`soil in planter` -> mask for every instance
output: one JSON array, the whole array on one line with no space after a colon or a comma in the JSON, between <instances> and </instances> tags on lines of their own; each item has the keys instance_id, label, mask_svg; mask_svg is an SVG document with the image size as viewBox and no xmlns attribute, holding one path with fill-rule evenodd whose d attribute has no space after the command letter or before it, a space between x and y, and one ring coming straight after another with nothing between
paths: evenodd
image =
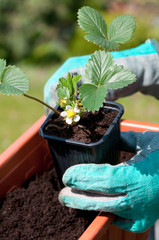
<instances>
[{"instance_id":1,"label":"soil in planter","mask_svg":"<svg viewBox=\"0 0 159 240\"><path fill-rule=\"evenodd\" d=\"M116 116L117 116L118 112L114 110L108 109L103 109L96 112L84 112L78 124L71 126L73 125L66 125L65 122L62 117L57 116L56 118L54 117L49 120L44 130L44 133L49 135L56 136L73 140L78 141L89 143L92 142L96 142L100 140L113 121Z\"/></svg>"},{"instance_id":2,"label":"soil in planter","mask_svg":"<svg viewBox=\"0 0 159 240\"><path fill-rule=\"evenodd\" d=\"M55 170L51 168L51 170L41 175L38 174L31 179L27 182L20 188L11 193L7 194L6 198L1 202L0 215L0 240L60 240L67 240L67 239L71 240L78 239L93 220L98 213L93 211L83 211L67 208L61 205L58 200L58 196L60 188L57 180ZM129 159L134 155L132 154L128 153L122 153L122 159L125 161Z\"/></svg>"},{"instance_id":3,"label":"soil in planter","mask_svg":"<svg viewBox=\"0 0 159 240\"><path fill-rule=\"evenodd\" d=\"M67 240L67 239L71 240L78 239L96 216L98 212L94 212L82 211L73 209L65 207L60 204L58 200L58 196L60 188L56 176L55 171L56 170L52 169L48 172L47 172L42 175L37 175L30 181L25 183L23 187L18 189L11 193L7 194L6 198L1 202L0 217L0 239L3 240L36 240L34 239L42 240L46 239L47 240Z\"/></svg>"}]
</instances>

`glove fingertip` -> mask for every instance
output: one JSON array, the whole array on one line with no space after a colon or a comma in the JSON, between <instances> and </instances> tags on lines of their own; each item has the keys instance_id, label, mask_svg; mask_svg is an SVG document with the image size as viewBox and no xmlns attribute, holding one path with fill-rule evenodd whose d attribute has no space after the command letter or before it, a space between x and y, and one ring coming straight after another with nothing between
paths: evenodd
<instances>
[{"instance_id":1,"label":"glove fingertip","mask_svg":"<svg viewBox=\"0 0 159 240\"><path fill-rule=\"evenodd\" d=\"M58 199L62 205L68 206L66 205L68 205L67 200L68 197L71 191L71 189L67 187L66 187L62 189L59 194Z\"/></svg>"},{"instance_id":2,"label":"glove fingertip","mask_svg":"<svg viewBox=\"0 0 159 240\"><path fill-rule=\"evenodd\" d=\"M73 167L68 168L65 172L62 178L62 180L65 186L70 186L71 187L72 186L72 182L73 176L75 172L75 166L71 166Z\"/></svg>"}]
</instances>

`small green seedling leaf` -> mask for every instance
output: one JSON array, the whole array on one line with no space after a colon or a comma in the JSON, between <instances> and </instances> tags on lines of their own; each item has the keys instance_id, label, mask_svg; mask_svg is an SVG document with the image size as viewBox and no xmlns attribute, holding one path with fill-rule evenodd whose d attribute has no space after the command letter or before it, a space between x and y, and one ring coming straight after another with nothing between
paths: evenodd
<instances>
[{"instance_id":1,"label":"small green seedling leaf","mask_svg":"<svg viewBox=\"0 0 159 240\"><path fill-rule=\"evenodd\" d=\"M63 78L60 78L58 83L57 94L60 99L67 97L68 99L70 96L70 90L71 92L69 81L68 83L67 79Z\"/></svg>"},{"instance_id":2,"label":"small green seedling leaf","mask_svg":"<svg viewBox=\"0 0 159 240\"><path fill-rule=\"evenodd\" d=\"M80 93L79 97L82 99L82 103L86 110L87 109L89 111L93 111L100 110L98 109L102 106L106 96L106 87L104 86L96 86L92 84L83 84L79 89L79 93Z\"/></svg>"},{"instance_id":3,"label":"small green seedling leaf","mask_svg":"<svg viewBox=\"0 0 159 240\"><path fill-rule=\"evenodd\" d=\"M136 26L135 18L133 16L129 15L123 15L116 18L112 21L107 30L107 25L105 21L101 15L94 9L90 7L86 6L87 7L82 7L78 12L78 22L82 30L84 30L87 34L85 37L86 40L90 41L107 50L111 51L119 48L121 44L125 43L131 39L135 30Z\"/></svg>"},{"instance_id":4,"label":"small green seedling leaf","mask_svg":"<svg viewBox=\"0 0 159 240\"><path fill-rule=\"evenodd\" d=\"M0 83L0 92L4 94L11 95L21 95L28 91L29 89L29 81L26 76L20 69L15 67L16 66L7 66L9 67L5 67L3 71L2 69Z\"/></svg>"},{"instance_id":5,"label":"small green seedling leaf","mask_svg":"<svg viewBox=\"0 0 159 240\"><path fill-rule=\"evenodd\" d=\"M60 99L65 98L69 99L74 96L77 90L77 83L81 78L81 76L79 75L73 77L70 73L68 73L67 78L63 78L63 77L59 79L57 94Z\"/></svg>"},{"instance_id":6,"label":"small green seedling leaf","mask_svg":"<svg viewBox=\"0 0 159 240\"><path fill-rule=\"evenodd\" d=\"M73 77L72 80L72 85L73 91L72 95L73 97L76 93L77 89L77 84L80 80L81 79L81 75L77 75Z\"/></svg>"}]
</instances>

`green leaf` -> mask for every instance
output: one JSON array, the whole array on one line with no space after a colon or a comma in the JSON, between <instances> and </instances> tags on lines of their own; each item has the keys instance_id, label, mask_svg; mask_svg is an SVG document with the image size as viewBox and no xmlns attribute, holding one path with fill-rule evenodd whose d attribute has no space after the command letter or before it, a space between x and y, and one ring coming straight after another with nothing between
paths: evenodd
<instances>
[{"instance_id":1,"label":"green leaf","mask_svg":"<svg viewBox=\"0 0 159 240\"><path fill-rule=\"evenodd\" d=\"M112 51L120 47L120 45L116 42L113 40L110 41L105 39L106 38L103 38L97 35L87 35L83 37L87 40L87 41L92 42L95 44L99 45L99 47L101 47L110 51Z\"/></svg>"},{"instance_id":2,"label":"green leaf","mask_svg":"<svg viewBox=\"0 0 159 240\"><path fill-rule=\"evenodd\" d=\"M66 98L64 97L70 98L70 93L71 95L70 91L71 93L72 88L70 88L70 85L68 81L66 81L68 80L64 78L60 78L59 81L58 85L57 88L58 86L57 92L57 96L58 94L59 99Z\"/></svg>"},{"instance_id":3,"label":"green leaf","mask_svg":"<svg viewBox=\"0 0 159 240\"><path fill-rule=\"evenodd\" d=\"M133 36L133 32L134 32L136 28L136 24L135 19L133 16L125 14L117 17L111 22L108 28L108 37L109 41L113 41L112 40L118 43L125 43L130 40Z\"/></svg>"},{"instance_id":4,"label":"green leaf","mask_svg":"<svg viewBox=\"0 0 159 240\"><path fill-rule=\"evenodd\" d=\"M118 47L118 43L117 45L113 42L110 42L106 40L107 34L107 26L102 16L94 9L90 7L86 6L85 8L85 6L78 10L78 22L80 26L87 34L84 38L88 41L94 42L93 43L98 45L106 49L113 49ZM113 45L115 44L115 46Z\"/></svg>"},{"instance_id":5,"label":"green leaf","mask_svg":"<svg viewBox=\"0 0 159 240\"><path fill-rule=\"evenodd\" d=\"M1 75L0 92L4 94L11 95L19 95L23 94L29 90L29 81L26 76L20 69L13 66L7 66L3 71Z\"/></svg>"},{"instance_id":6,"label":"green leaf","mask_svg":"<svg viewBox=\"0 0 159 240\"><path fill-rule=\"evenodd\" d=\"M81 79L81 75L77 75L73 77L72 82L73 93L72 96L74 96L74 95L77 90L77 84L80 80Z\"/></svg>"},{"instance_id":7,"label":"green leaf","mask_svg":"<svg viewBox=\"0 0 159 240\"><path fill-rule=\"evenodd\" d=\"M66 81L66 83L65 83L69 91L69 97L70 97L74 94L73 81L73 76L69 73L68 73Z\"/></svg>"},{"instance_id":8,"label":"green leaf","mask_svg":"<svg viewBox=\"0 0 159 240\"><path fill-rule=\"evenodd\" d=\"M58 85L57 94L59 98L60 99L65 98L65 97L69 99L74 96L75 93L77 89L77 82L80 80L81 76L79 75L73 77L70 73L68 73L67 78L60 78L59 81Z\"/></svg>"},{"instance_id":9,"label":"green leaf","mask_svg":"<svg viewBox=\"0 0 159 240\"><path fill-rule=\"evenodd\" d=\"M114 63L113 58L109 52L99 50L92 54L85 69L85 74L83 79L84 81L83 85L79 88L79 92L81 101L85 108L92 111L99 110L100 107L102 107L106 94L107 88L114 89L121 88L126 86L130 84L136 80L136 77L134 73L127 69L126 68L125 70L123 66L118 66Z\"/></svg>"},{"instance_id":10,"label":"green leaf","mask_svg":"<svg viewBox=\"0 0 159 240\"><path fill-rule=\"evenodd\" d=\"M82 103L85 109L87 109L89 111L93 111L100 110L98 109L102 106L106 96L106 90L105 86L100 86L98 87L92 84L83 84L79 89L79 97L82 99Z\"/></svg>"},{"instance_id":11,"label":"green leaf","mask_svg":"<svg viewBox=\"0 0 159 240\"><path fill-rule=\"evenodd\" d=\"M67 98L69 98L70 97L69 90L68 88L59 86L58 89L57 94L60 100L61 99L62 99L66 97Z\"/></svg>"},{"instance_id":12,"label":"green leaf","mask_svg":"<svg viewBox=\"0 0 159 240\"><path fill-rule=\"evenodd\" d=\"M98 50L100 51L96 51L92 54L90 59L89 60L87 65L86 65L84 78L83 79L84 83L91 83L97 85L101 84L104 80L108 70L110 66L112 66L114 62L113 59L113 58L110 53L107 53L109 52Z\"/></svg>"},{"instance_id":13,"label":"green leaf","mask_svg":"<svg viewBox=\"0 0 159 240\"><path fill-rule=\"evenodd\" d=\"M80 81L81 77L81 75L75 75L73 78L73 82L79 83L78 82Z\"/></svg>"},{"instance_id":14,"label":"green leaf","mask_svg":"<svg viewBox=\"0 0 159 240\"><path fill-rule=\"evenodd\" d=\"M102 83L103 84L107 87L105 88L116 89L121 88L126 86L136 81L136 75L128 69L126 69L122 66L119 66L115 65L111 67L110 67L108 71L107 70L107 75L105 79Z\"/></svg>"},{"instance_id":15,"label":"green leaf","mask_svg":"<svg viewBox=\"0 0 159 240\"><path fill-rule=\"evenodd\" d=\"M96 85L96 86L103 85L108 88L116 89L119 88L126 86L136 80L136 75L132 72L130 70L126 69L122 66L119 66L114 63L113 58L110 53L103 51L99 50L92 54L85 69L85 74L83 79L84 83L88 83Z\"/></svg>"},{"instance_id":16,"label":"green leaf","mask_svg":"<svg viewBox=\"0 0 159 240\"><path fill-rule=\"evenodd\" d=\"M129 15L122 15L114 19L110 24L108 28L108 34L107 31L107 25L103 18L97 11L92 8L88 7L82 7L78 12L78 22L80 26L87 34L85 37L86 40L94 43L107 50L111 51L116 49L120 47L119 43L124 43L131 39L136 26L135 18L133 16Z\"/></svg>"},{"instance_id":17,"label":"green leaf","mask_svg":"<svg viewBox=\"0 0 159 240\"><path fill-rule=\"evenodd\" d=\"M6 61L2 59L0 59L0 80L1 82L1 77L2 73L6 66Z\"/></svg>"},{"instance_id":18,"label":"green leaf","mask_svg":"<svg viewBox=\"0 0 159 240\"><path fill-rule=\"evenodd\" d=\"M107 27L105 22L103 18L97 11L90 7L86 6L79 9L78 14L78 22L81 28L87 33L92 35L96 35L102 37L102 38L106 38Z\"/></svg>"}]
</instances>

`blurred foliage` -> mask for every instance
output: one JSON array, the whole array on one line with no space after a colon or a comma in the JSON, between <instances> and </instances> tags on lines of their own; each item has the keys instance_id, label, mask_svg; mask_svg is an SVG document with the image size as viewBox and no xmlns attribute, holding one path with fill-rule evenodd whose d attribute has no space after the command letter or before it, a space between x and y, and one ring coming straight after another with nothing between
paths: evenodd
<instances>
[{"instance_id":1,"label":"blurred foliage","mask_svg":"<svg viewBox=\"0 0 159 240\"><path fill-rule=\"evenodd\" d=\"M66 44L71 35L73 31L74 22L76 21L76 14L77 10L81 5L80 1L64 0L66 1L50 0L41 1L35 0L24 0L23 2L19 0L0 0L0 53L1 57L6 58L10 62L16 62L25 58L25 59L36 62L46 62L51 59L59 60L61 58L61 54L66 50Z\"/></svg>"},{"instance_id":2,"label":"blurred foliage","mask_svg":"<svg viewBox=\"0 0 159 240\"><path fill-rule=\"evenodd\" d=\"M15 63L20 61L24 61L28 63L44 63L64 61L68 57L75 55L79 55L92 53L97 48L92 44L88 43L84 40L82 31L80 29L77 24L77 12L79 8L85 5L88 5L96 9L101 11L102 14L109 23L115 16L120 15L121 8L128 12L132 5L137 6L135 10L137 25L137 29L133 40L124 46L124 48L128 48L136 46L144 42L148 38L152 37L158 39L159 20L158 16L153 17L152 12L146 15L146 19L143 5L150 7L150 3L153 7L154 11L157 9L158 5L156 5L158 0L148 1L137 0L133 1L127 0L116 0L112 1L104 0L84 0L80 1L68 0L64 0L60 1L56 0L47 0L43 1L35 0L9 0L0 0L0 57L7 59L7 63ZM140 4L140 9L138 9L138 5L133 4Z\"/></svg>"},{"instance_id":3,"label":"blurred foliage","mask_svg":"<svg viewBox=\"0 0 159 240\"><path fill-rule=\"evenodd\" d=\"M62 1L56 0L47 0L43 1L35 0L23 0L23 2L20 0L0 0L0 54L1 58L6 58L8 63L18 62L24 59L28 62L43 63L47 64L50 61L60 61L67 50L67 45L72 36L76 22L78 9L84 5L89 3L89 1L80 1L66 0ZM104 0L102 0L97 3L93 0L90 5L97 8L104 8L106 4Z\"/></svg>"}]
</instances>

